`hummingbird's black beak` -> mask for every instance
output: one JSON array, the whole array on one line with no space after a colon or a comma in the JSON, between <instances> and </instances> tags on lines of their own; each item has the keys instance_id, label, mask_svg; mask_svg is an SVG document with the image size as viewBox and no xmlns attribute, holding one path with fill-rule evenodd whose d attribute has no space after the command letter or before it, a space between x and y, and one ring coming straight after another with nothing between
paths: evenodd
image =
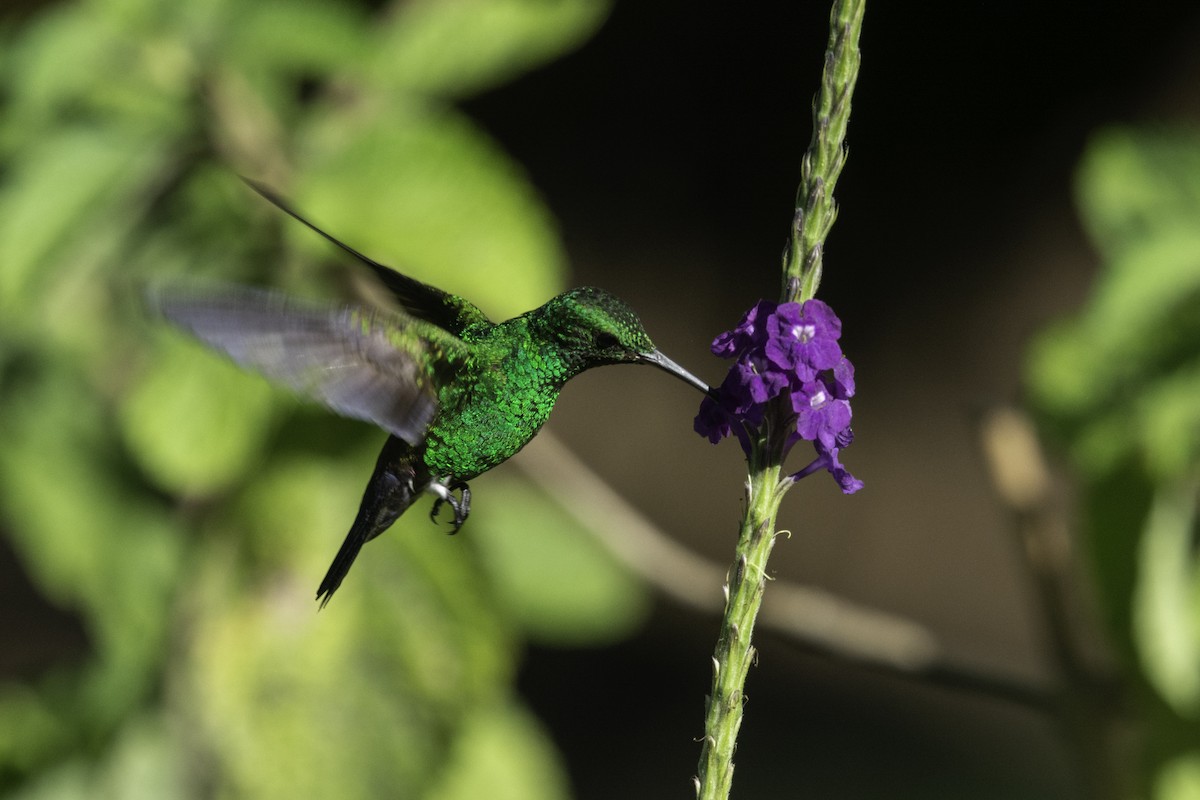
<instances>
[{"instance_id":1,"label":"hummingbird's black beak","mask_svg":"<svg viewBox=\"0 0 1200 800\"><path fill-rule=\"evenodd\" d=\"M648 353L641 354L638 359L640 363L647 363L658 367L691 385L707 395L711 392L710 387L698 378L667 357L661 351L655 350Z\"/></svg>"}]
</instances>

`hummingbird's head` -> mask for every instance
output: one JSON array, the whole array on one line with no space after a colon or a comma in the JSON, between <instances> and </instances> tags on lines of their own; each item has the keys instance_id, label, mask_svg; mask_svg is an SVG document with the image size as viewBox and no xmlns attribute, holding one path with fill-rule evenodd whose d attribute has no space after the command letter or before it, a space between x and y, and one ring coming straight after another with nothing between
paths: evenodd
<instances>
[{"instance_id":1,"label":"hummingbird's head","mask_svg":"<svg viewBox=\"0 0 1200 800\"><path fill-rule=\"evenodd\" d=\"M563 293L549 304L552 308L548 320L553 328L554 338L567 349L579 355L587 367L609 364L637 362L641 355L656 350L654 345L634 311L623 301L603 290L591 287L582 287Z\"/></svg>"},{"instance_id":2,"label":"hummingbird's head","mask_svg":"<svg viewBox=\"0 0 1200 800\"><path fill-rule=\"evenodd\" d=\"M577 357L580 370L603 365L623 363L647 363L663 369L706 393L710 390L707 385L663 355L654 345L638 316L624 301L601 289L582 287L563 293L542 308L547 312L544 318L551 328L554 339L568 352Z\"/></svg>"}]
</instances>

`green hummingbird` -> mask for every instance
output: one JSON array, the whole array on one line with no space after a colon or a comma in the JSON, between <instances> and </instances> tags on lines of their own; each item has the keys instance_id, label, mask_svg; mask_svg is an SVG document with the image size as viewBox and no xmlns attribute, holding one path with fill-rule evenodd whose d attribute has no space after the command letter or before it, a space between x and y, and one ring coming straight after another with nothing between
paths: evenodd
<instances>
[{"instance_id":1,"label":"green hummingbird","mask_svg":"<svg viewBox=\"0 0 1200 800\"><path fill-rule=\"evenodd\" d=\"M520 316L495 324L471 302L404 275L369 258L306 220L266 187L247 181L259 194L372 270L403 310L305 301L274 291L231 285L218 287L164 286L151 292L151 304L169 320L240 364L319 402L343 416L372 422L390 434L379 456L353 524L318 589L317 598L323 608L340 585L364 544L384 532L425 492L433 494L432 520L446 503L453 511L452 532L457 532L469 515L471 498L468 481L507 460L533 439L548 417L566 381L590 368L618 363L649 364L665 370L707 394L710 387L657 350L629 305L601 289L575 288Z\"/></svg>"}]
</instances>

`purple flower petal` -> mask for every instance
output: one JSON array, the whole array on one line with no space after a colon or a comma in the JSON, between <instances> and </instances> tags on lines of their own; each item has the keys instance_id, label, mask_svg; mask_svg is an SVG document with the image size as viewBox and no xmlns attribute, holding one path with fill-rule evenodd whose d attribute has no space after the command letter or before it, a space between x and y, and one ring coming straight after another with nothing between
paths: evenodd
<instances>
[{"instance_id":1,"label":"purple flower petal","mask_svg":"<svg viewBox=\"0 0 1200 800\"><path fill-rule=\"evenodd\" d=\"M803 305L803 313L817 328L821 337L836 340L840 338L841 332L841 322L828 304L816 299L810 299Z\"/></svg>"},{"instance_id":2,"label":"purple flower petal","mask_svg":"<svg viewBox=\"0 0 1200 800\"><path fill-rule=\"evenodd\" d=\"M830 463L825 467L838 483L843 493L848 495L855 493L864 487L864 482L853 475L841 464L837 457L837 450L831 452L830 457Z\"/></svg>"},{"instance_id":3,"label":"purple flower petal","mask_svg":"<svg viewBox=\"0 0 1200 800\"><path fill-rule=\"evenodd\" d=\"M706 397L702 402L698 413L694 420L694 430L699 434L706 437L713 444L730 435L732 431L730 417L712 397Z\"/></svg>"},{"instance_id":4,"label":"purple flower petal","mask_svg":"<svg viewBox=\"0 0 1200 800\"><path fill-rule=\"evenodd\" d=\"M785 372L775 369L761 358L743 357L734 367L740 383L745 389L753 403L762 404L779 395L789 386L789 376Z\"/></svg>"},{"instance_id":5,"label":"purple flower petal","mask_svg":"<svg viewBox=\"0 0 1200 800\"><path fill-rule=\"evenodd\" d=\"M840 399L847 399L854 396L855 392L854 371L854 365L844 357L833 367L833 377L834 383L832 389L834 396Z\"/></svg>"},{"instance_id":6,"label":"purple flower petal","mask_svg":"<svg viewBox=\"0 0 1200 800\"><path fill-rule=\"evenodd\" d=\"M835 447L827 449L819 442L814 442L817 453L817 458L804 468L791 476L793 480L798 480L822 469L829 471L836 481L844 494L852 494L864 488L864 483L851 474L840 462L838 455L839 449Z\"/></svg>"},{"instance_id":7,"label":"purple flower petal","mask_svg":"<svg viewBox=\"0 0 1200 800\"><path fill-rule=\"evenodd\" d=\"M797 431L803 439L822 442L828 449L836 447L837 437L845 429L849 427L852 416L851 407L847 401L834 398L824 382L820 380L806 383L800 391L793 392L791 396L792 405L797 414Z\"/></svg>"},{"instance_id":8,"label":"purple flower petal","mask_svg":"<svg viewBox=\"0 0 1200 800\"><path fill-rule=\"evenodd\" d=\"M750 350L760 347L766 337L765 322L774 311L778 304L765 300L759 300L743 317L735 328L716 337L712 343L711 349L714 354L726 358L736 357Z\"/></svg>"},{"instance_id":9,"label":"purple flower petal","mask_svg":"<svg viewBox=\"0 0 1200 800\"><path fill-rule=\"evenodd\" d=\"M836 438L837 449L844 449L854 442L854 433L852 427L847 427L842 431L840 432Z\"/></svg>"},{"instance_id":10,"label":"purple flower petal","mask_svg":"<svg viewBox=\"0 0 1200 800\"><path fill-rule=\"evenodd\" d=\"M802 306L797 303L781 304L767 320L768 339L764 351L768 359L780 368L794 370L803 365L818 371L832 369L843 356L836 339L840 336L840 323L827 306L819 301L809 301Z\"/></svg>"}]
</instances>

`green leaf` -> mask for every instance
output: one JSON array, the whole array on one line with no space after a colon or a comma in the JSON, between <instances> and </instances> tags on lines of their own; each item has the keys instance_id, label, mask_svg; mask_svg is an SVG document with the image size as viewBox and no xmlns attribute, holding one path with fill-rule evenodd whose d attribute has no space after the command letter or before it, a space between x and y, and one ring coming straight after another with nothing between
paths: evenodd
<instances>
[{"instance_id":1,"label":"green leaf","mask_svg":"<svg viewBox=\"0 0 1200 800\"><path fill-rule=\"evenodd\" d=\"M82 758L77 758L57 765L40 773L22 787L7 796L9 800L87 800L91 797L90 790L90 783L92 776Z\"/></svg>"},{"instance_id":2,"label":"green leaf","mask_svg":"<svg viewBox=\"0 0 1200 800\"><path fill-rule=\"evenodd\" d=\"M556 751L536 721L519 706L506 703L474 710L464 722L453 745L449 760L439 780L427 795L428 800L557 800L565 800L570 796L566 777L558 763Z\"/></svg>"},{"instance_id":3,"label":"green leaf","mask_svg":"<svg viewBox=\"0 0 1200 800\"><path fill-rule=\"evenodd\" d=\"M474 539L445 536L445 529L431 524L424 504L420 504L368 549L366 564L356 566L360 590L354 590L369 616L368 636L381 641L393 641L403 650L416 692L445 709L463 709L494 696L515 676L516 631L509 611L498 602L479 561Z\"/></svg>"},{"instance_id":4,"label":"green leaf","mask_svg":"<svg viewBox=\"0 0 1200 800\"><path fill-rule=\"evenodd\" d=\"M70 127L28 149L0 186L0 281L0 314L19 314L26 310L32 297L52 278L72 268L72 262L61 257L95 230L111 228L132 203L132 197L162 165L162 154L157 146L129 137L126 131Z\"/></svg>"},{"instance_id":5,"label":"green leaf","mask_svg":"<svg viewBox=\"0 0 1200 800\"><path fill-rule=\"evenodd\" d=\"M1114 129L1094 139L1079 171L1079 204L1089 231L1107 258L1086 307L1072 320L1054 325L1031 347L1027 374L1034 402L1069 443L1079 469L1094 477L1118 468L1124 461L1135 460L1163 478L1184 473L1200 458L1200 419L1185 396L1200 387L1200 268L1200 233L1195 224L1200 212L1200 137L1191 132L1145 133Z\"/></svg>"},{"instance_id":6,"label":"green leaf","mask_svg":"<svg viewBox=\"0 0 1200 800\"><path fill-rule=\"evenodd\" d=\"M323 458L309 450L276 458L257 474L231 506L232 518L224 524L238 528L237 540L253 557L250 561L254 568L274 575L290 570L298 580L307 580L314 596L317 583L349 528L371 471L382 435L375 435L368 447L355 448L339 459ZM305 422L320 429L325 421L316 410Z\"/></svg>"},{"instance_id":7,"label":"green leaf","mask_svg":"<svg viewBox=\"0 0 1200 800\"><path fill-rule=\"evenodd\" d=\"M184 800L192 796L178 760L181 746L161 719L150 717L133 719L93 764L83 759L72 759L45 772L15 793L5 795L8 800L145 800Z\"/></svg>"},{"instance_id":8,"label":"green leaf","mask_svg":"<svg viewBox=\"0 0 1200 800\"><path fill-rule=\"evenodd\" d=\"M198 84L197 44L202 48L212 32L202 14L193 13L196 6L211 9L214 3L165 4L157 2L116 2L112 0L56 8L30 22L26 35L18 37L3 63L8 85L6 115L0 119L0 148L18 153L43 141L67 124L118 129L130 140L153 139L160 147L169 138L195 135L194 108L190 99Z\"/></svg>"},{"instance_id":9,"label":"green leaf","mask_svg":"<svg viewBox=\"0 0 1200 800\"><path fill-rule=\"evenodd\" d=\"M263 379L243 372L227 361L176 334L166 338L140 381L132 388L120 410L120 428L129 449L147 475L162 488L181 495L205 495L230 486L257 463L272 428L273 401L282 395Z\"/></svg>"},{"instance_id":10,"label":"green leaf","mask_svg":"<svg viewBox=\"0 0 1200 800\"><path fill-rule=\"evenodd\" d=\"M226 37L220 41L224 63L235 68L262 72L286 78L313 77L335 71L356 60L368 46L366 41L367 21L363 10L353 4L314 0L260 0L254 3L240 4L234 9Z\"/></svg>"},{"instance_id":11,"label":"green leaf","mask_svg":"<svg viewBox=\"0 0 1200 800\"><path fill-rule=\"evenodd\" d=\"M507 82L519 74L577 47L599 27L609 12L609 3L599 0L460 0L456 2L418 0L401 4L381 28L366 69L367 81L389 91L402 90L436 96L458 97Z\"/></svg>"},{"instance_id":12,"label":"green leaf","mask_svg":"<svg viewBox=\"0 0 1200 800\"><path fill-rule=\"evenodd\" d=\"M1089 347L1088 332L1082 324L1061 322L1048 328L1031 344L1027 356L1027 378L1037 404L1046 413L1063 416L1080 414L1097 402L1096 386L1099 381L1098 376L1106 366L1100 349Z\"/></svg>"},{"instance_id":13,"label":"green leaf","mask_svg":"<svg viewBox=\"0 0 1200 800\"><path fill-rule=\"evenodd\" d=\"M1057 414L1084 415L1105 406L1131 399L1114 388L1139 381L1182 363L1200 361L1195 345L1200 326L1200 231L1175 231L1130 250L1109 265L1086 309L1072 323L1055 325L1036 342L1030 353L1029 374L1040 404Z\"/></svg>"},{"instance_id":14,"label":"green leaf","mask_svg":"<svg viewBox=\"0 0 1200 800\"><path fill-rule=\"evenodd\" d=\"M1192 532L1196 522L1196 485L1189 483L1159 490L1143 530L1138 555L1138 580L1133 598L1134 636L1146 675L1166 702L1180 715L1200 718L1200 562L1192 551Z\"/></svg>"},{"instance_id":15,"label":"green leaf","mask_svg":"<svg viewBox=\"0 0 1200 800\"><path fill-rule=\"evenodd\" d=\"M71 741L72 735L71 727L79 725L75 716L65 717L57 712L41 691L24 683L6 682L0 685L0 714L6 722L0 729L0 764L9 770L24 773L32 772L50 755L62 752Z\"/></svg>"},{"instance_id":16,"label":"green leaf","mask_svg":"<svg viewBox=\"0 0 1200 800\"><path fill-rule=\"evenodd\" d=\"M0 122L5 149L11 149L18 140L22 144L44 129L55 109L88 92L104 72L102 67L116 44L115 29L95 14L83 13L78 6L69 9L57 8L28 23L22 35L14 37L10 45L0 49L0 56L4 69L0 78L9 87L5 119ZM70 53L72 58L63 58L62 53Z\"/></svg>"},{"instance_id":17,"label":"green leaf","mask_svg":"<svg viewBox=\"0 0 1200 800\"><path fill-rule=\"evenodd\" d=\"M489 139L465 118L452 112L387 106L350 125L328 121L308 138L311 163L295 192L297 204L317 225L375 259L436 286L465 296L493 316L506 317L539 305L562 288L565 257L551 217L526 178ZM291 225L292 234L316 252L328 253L329 245L297 225Z\"/></svg>"},{"instance_id":18,"label":"green leaf","mask_svg":"<svg viewBox=\"0 0 1200 800\"><path fill-rule=\"evenodd\" d=\"M1143 241L1157 239L1165 229L1194 228L1194 209L1200 208L1200 139L1194 131L1184 129L1149 131L1124 128L1111 128L1094 135L1084 155L1076 181L1078 202L1084 222L1092 239L1107 257L1115 257Z\"/></svg>"},{"instance_id":19,"label":"green leaf","mask_svg":"<svg viewBox=\"0 0 1200 800\"><path fill-rule=\"evenodd\" d=\"M0 754L0 762L33 763L73 740L101 736L148 693L163 659L168 613L185 551L184 542L171 528L161 507L124 481L130 470L113 457L118 450L105 409L59 354L43 353L38 368L7 387L0 409L0 430L5 430L5 445L0 450L0 523L31 578L50 601L80 615L94 652L81 667L46 683L32 696L20 690L0 691L0 716L10 719L9 706L30 724L21 736L1 743L14 749Z\"/></svg>"},{"instance_id":20,"label":"green leaf","mask_svg":"<svg viewBox=\"0 0 1200 800\"><path fill-rule=\"evenodd\" d=\"M1200 396L1200 362L1185 370L1180 370L1148 386L1144 394L1135 401L1136 417L1128 421L1140 437L1146 468L1152 476L1164 481L1170 481L1177 476L1187 474L1193 465L1200 463Z\"/></svg>"},{"instance_id":21,"label":"green leaf","mask_svg":"<svg viewBox=\"0 0 1200 800\"><path fill-rule=\"evenodd\" d=\"M267 800L312 795L354 799L412 795L441 771L464 716L502 696L515 668L516 652L509 627L501 617L463 537L443 537L422 513L413 513L364 549L346 582L326 609L318 613L314 589L347 529L364 476L337 459L285 459L262 475L231 510L206 524L207 554L197 562L201 571L193 601L193 633L186 646L181 694L189 725L210 744L224 793ZM247 564L236 555L253 537L259 558ZM248 578L240 581L231 566L240 563Z\"/></svg>"},{"instance_id":22,"label":"green leaf","mask_svg":"<svg viewBox=\"0 0 1200 800\"><path fill-rule=\"evenodd\" d=\"M283 581L256 593L218 598L198 611L181 676L181 699L189 728L207 743L214 766L210 777L218 786L217 796L257 798L335 797L353 800L403 795L422 783L441 758L446 725L412 688L393 648L364 636L362 611L336 599L327 613L318 614L309 587Z\"/></svg>"},{"instance_id":23,"label":"green leaf","mask_svg":"<svg viewBox=\"0 0 1200 800\"><path fill-rule=\"evenodd\" d=\"M643 621L649 610L649 597L643 584L617 563L598 543L545 495L526 482L505 475L489 481L488 493L497 495L497 500L479 508L471 518L487 528L477 538L498 596L532 639L557 645L600 644L626 636Z\"/></svg>"},{"instance_id":24,"label":"green leaf","mask_svg":"<svg viewBox=\"0 0 1200 800\"><path fill-rule=\"evenodd\" d=\"M1160 770L1155 780L1153 796L1154 800L1200 800L1200 755L1192 754L1179 757L1169 762Z\"/></svg>"}]
</instances>

